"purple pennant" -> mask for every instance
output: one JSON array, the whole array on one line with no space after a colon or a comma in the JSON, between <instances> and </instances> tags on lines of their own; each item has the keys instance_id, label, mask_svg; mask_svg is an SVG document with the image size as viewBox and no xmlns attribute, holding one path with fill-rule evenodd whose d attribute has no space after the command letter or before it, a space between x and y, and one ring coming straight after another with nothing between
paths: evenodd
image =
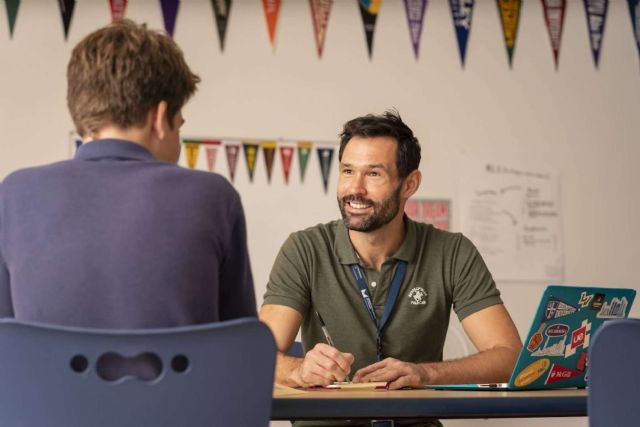
<instances>
[{"instance_id":1,"label":"purple pennant","mask_svg":"<svg viewBox=\"0 0 640 427\"><path fill-rule=\"evenodd\" d=\"M160 0L163 16L164 21L165 29L170 36L173 37L174 33L175 26L180 0Z\"/></svg>"},{"instance_id":2,"label":"purple pennant","mask_svg":"<svg viewBox=\"0 0 640 427\"><path fill-rule=\"evenodd\" d=\"M411 39L416 59L418 59L421 32L422 32L424 16L427 4L427 0L404 0L405 9L407 17Z\"/></svg>"},{"instance_id":3,"label":"purple pennant","mask_svg":"<svg viewBox=\"0 0 640 427\"><path fill-rule=\"evenodd\" d=\"M598 68L600 55L608 8L608 0L584 0L584 3L589 34L589 39L595 66Z\"/></svg>"},{"instance_id":4,"label":"purple pennant","mask_svg":"<svg viewBox=\"0 0 640 427\"><path fill-rule=\"evenodd\" d=\"M474 0L449 0L450 8L457 39L462 66L464 67L465 64L466 50L468 40L471 29L473 8L474 6Z\"/></svg>"},{"instance_id":5,"label":"purple pennant","mask_svg":"<svg viewBox=\"0 0 640 427\"><path fill-rule=\"evenodd\" d=\"M74 0L58 0L60 10L62 18L64 29L65 40L67 40L71 21L76 1Z\"/></svg>"},{"instance_id":6,"label":"purple pennant","mask_svg":"<svg viewBox=\"0 0 640 427\"><path fill-rule=\"evenodd\" d=\"M628 0L629 10L631 18L634 37L640 54L640 0Z\"/></svg>"}]
</instances>

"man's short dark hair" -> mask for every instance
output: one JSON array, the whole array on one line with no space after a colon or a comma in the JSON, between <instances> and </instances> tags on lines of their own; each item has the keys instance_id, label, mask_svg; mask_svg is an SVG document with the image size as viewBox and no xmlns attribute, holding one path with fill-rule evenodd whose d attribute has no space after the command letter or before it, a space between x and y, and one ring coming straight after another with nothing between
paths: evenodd
<instances>
[{"instance_id":1,"label":"man's short dark hair","mask_svg":"<svg viewBox=\"0 0 640 427\"><path fill-rule=\"evenodd\" d=\"M418 169L421 158L421 148L418 139L414 136L413 132L402 120L398 112L391 110L379 115L375 115L371 114L353 119L345 123L340 138L339 160L342 159L343 152L350 139L355 136L362 137L393 137L397 142L396 164L398 172L400 178L405 178L413 171Z\"/></svg>"}]
</instances>

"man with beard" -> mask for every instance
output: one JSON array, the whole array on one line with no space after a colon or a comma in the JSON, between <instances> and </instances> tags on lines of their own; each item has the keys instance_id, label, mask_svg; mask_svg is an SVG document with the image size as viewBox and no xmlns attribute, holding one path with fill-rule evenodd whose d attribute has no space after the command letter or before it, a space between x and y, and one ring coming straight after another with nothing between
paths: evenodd
<instances>
[{"instance_id":1,"label":"man with beard","mask_svg":"<svg viewBox=\"0 0 640 427\"><path fill-rule=\"evenodd\" d=\"M272 269L260 317L273 331L279 351L275 381L292 386L324 385L345 380L351 372L353 382L386 381L390 389L448 383L502 382L508 380L521 346L519 335L501 300L491 275L474 245L461 234L438 230L431 225L414 222L404 215L404 205L420 186L420 146L417 139L396 112L387 112L380 116L369 115L346 122L341 135L338 198L342 219L294 233L284 243ZM452 306L478 353L457 360L442 362L442 352ZM305 354L302 359L285 355L301 326ZM320 317L324 320L334 345L327 344Z\"/></svg>"}]
</instances>

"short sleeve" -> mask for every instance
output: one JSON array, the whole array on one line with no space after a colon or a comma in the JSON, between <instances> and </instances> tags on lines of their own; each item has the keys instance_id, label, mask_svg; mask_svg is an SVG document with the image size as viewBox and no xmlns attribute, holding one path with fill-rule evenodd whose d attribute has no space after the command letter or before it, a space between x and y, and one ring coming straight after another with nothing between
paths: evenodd
<instances>
[{"instance_id":1,"label":"short sleeve","mask_svg":"<svg viewBox=\"0 0 640 427\"><path fill-rule=\"evenodd\" d=\"M299 232L291 234L282 246L277 256L271 271L264 298L263 305L282 305L290 307L298 311L303 315L309 310L311 300L309 268L307 252L305 249L304 242Z\"/></svg>"},{"instance_id":2,"label":"short sleeve","mask_svg":"<svg viewBox=\"0 0 640 427\"><path fill-rule=\"evenodd\" d=\"M479 252L469 239L460 234L454 251L452 271L453 307L460 321L474 313L490 306L503 303L493 278Z\"/></svg>"}]
</instances>

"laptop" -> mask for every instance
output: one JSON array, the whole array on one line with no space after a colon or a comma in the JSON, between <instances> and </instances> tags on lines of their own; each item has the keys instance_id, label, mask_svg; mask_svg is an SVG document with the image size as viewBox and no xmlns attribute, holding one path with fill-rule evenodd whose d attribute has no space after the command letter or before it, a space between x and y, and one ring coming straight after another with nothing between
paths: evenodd
<instances>
[{"instance_id":1,"label":"laptop","mask_svg":"<svg viewBox=\"0 0 640 427\"><path fill-rule=\"evenodd\" d=\"M459 384L431 385L426 388L453 390L528 390L585 387L588 379L588 362L587 358L590 341L599 327L608 319L627 318L637 291L631 289L553 285L546 287L541 299L531 326L508 383L486 384Z\"/></svg>"}]
</instances>

